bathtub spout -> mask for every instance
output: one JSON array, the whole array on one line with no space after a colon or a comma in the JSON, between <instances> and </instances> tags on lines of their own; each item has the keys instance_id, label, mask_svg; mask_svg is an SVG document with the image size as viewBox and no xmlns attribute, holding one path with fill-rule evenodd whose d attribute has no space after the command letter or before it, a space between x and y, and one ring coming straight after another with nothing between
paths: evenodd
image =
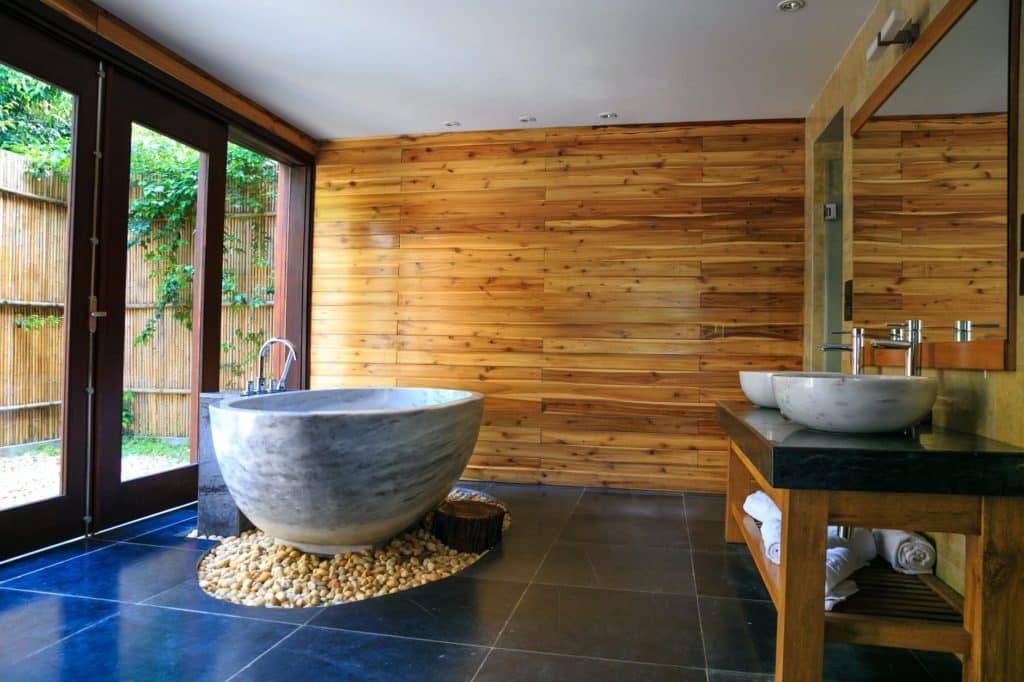
<instances>
[{"instance_id":1,"label":"bathtub spout","mask_svg":"<svg viewBox=\"0 0 1024 682\"><path fill-rule=\"evenodd\" d=\"M257 362L257 375L255 381L249 381L245 395L272 393L286 390L286 380L291 366L297 357L294 346L288 339L273 337L264 342L259 351ZM268 380L266 376L265 366L269 352L277 344L284 345L287 351L285 363L279 379L275 380L272 373Z\"/></svg>"}]
</instances>

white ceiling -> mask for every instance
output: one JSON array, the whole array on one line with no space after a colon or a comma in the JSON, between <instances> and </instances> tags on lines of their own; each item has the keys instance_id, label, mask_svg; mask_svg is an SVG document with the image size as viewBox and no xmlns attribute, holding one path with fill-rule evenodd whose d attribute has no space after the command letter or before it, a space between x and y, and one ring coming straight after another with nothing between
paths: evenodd
<instances>
[{"instance_id":1,"label":"white ceiling","mask_svg":"<svg viewBox=\"0 0 1024 682\"><path fill-rule=\"evenodd\" d=\"M804 11L783 15L772 0L323 0L99 0L100 5L253 99L320 139L438 131L446 120L459 120L463 130L519 128L519 115L535 115L537 126L598 124L597 113L610 110L619 113L618 123L629 123L803 117L874 5L876 0L808 0Z\"/></svg>"}]
</instances>

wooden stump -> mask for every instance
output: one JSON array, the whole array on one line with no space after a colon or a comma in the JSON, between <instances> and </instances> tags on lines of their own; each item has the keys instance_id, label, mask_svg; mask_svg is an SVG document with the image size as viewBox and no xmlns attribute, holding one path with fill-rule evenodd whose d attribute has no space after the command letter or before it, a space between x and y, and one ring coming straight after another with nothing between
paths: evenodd
<instances>
[{"instance_id":1,"label":"wooden stump","mask_svg":"<svg viewBox=\"0 0 1024 682\"><path fill-rule=\"evenodd\" d=\"M459 500L443 502L434 513L430 531L446 545L462 552L480 553L492 547L501 541L505 510L496 505L474 500Z\"/></svg>"}]
</instances>

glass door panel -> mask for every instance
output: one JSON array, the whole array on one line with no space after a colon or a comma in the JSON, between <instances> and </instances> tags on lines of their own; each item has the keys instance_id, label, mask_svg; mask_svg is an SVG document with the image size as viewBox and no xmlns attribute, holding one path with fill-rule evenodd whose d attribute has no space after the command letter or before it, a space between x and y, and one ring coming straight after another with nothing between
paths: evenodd
<instances>
[{"instance_id":1,"label":"glass door panel","mask_svg":"<svg viewBox=\"0 0 1024 682\"><path fill-rule=\"evenodd\" d=\"M67 266L69 178L75 98L70 93L0 63L0 482L0 510L63 495L65 486L61 430L63 406L65 275Z\"/></svg>"},{"instance_id":2,"label":"glass door panel","mask_svg":"<svg viewBox=\"0 0 1024 682\"><path fill-rule=\"evenodd\" d=\"M97 481L94 508L98 530L195 500L198 494L194 449L199 390L216 390L219 353L219 323L201 324L211 301L220 308L220 258L211 273L202 257L208 240L222 240L227 127L200 114L181 101L112 68L106 76L102 188L99 210L101 227L97 303L100 314L96 346L96 416Z\"/></svg>"},{"instance_id":3,"label":"glass door panel","mask_svg":"<svg viewBox=\"0 0 1024 682\"><path fill-rule=\"evenodd\" d=\"M0 560L81 535L85 532L88 443L88 294L96 119L97 63L8 16L0 16L0 142Z\"/></svg>"},{"instance_id":4,"label":"glass door panel","mask_svg":"<svg viewBox=\"0 0 1024 682\"><path fill-rule=\"evenodd\" d=\"M131 133L125 305L124 372L121 454L121 481L129 480L158 473L190 464L190 389L192 332L191 328L193 255L192 238L196 225L200 151L133 122Z\"/></svg>"},{"instance_id":5,"label":"glass door panel","mask_svg":"<svg viewBox=\"0 0 1024 682\"><path fill-rule=\"evenodd\" d=\"M220 386L223 391L244 391L247 380L254 377L257 353L262 343L274 334L275 295L274 242L278 218L278 189L279 163L270 158L230 142L227 152L227 169L222 283ZM274 357L274 368L283 366Z\"/></svg>"}]
</instances>

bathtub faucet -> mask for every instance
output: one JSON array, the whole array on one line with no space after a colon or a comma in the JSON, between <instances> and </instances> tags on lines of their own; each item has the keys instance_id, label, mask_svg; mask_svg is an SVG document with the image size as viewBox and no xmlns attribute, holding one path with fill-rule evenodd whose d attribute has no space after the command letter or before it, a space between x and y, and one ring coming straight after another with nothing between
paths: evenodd
<instances>
[{"instance_id":1,"label":"bathtub faucet","mask_svg":"<svg viewBox=\"0 0 1024 682\"><path fill-rule=\"evenodd\" d=\"M288 339L273 337L264 342L259 351L258 355L256 380L249 380L244 395L250 395L280 392L286 390L286 380L291 366L297 357L294 346ZM287 351L285 363L279 379L275 380L272 373L268 379L265 375L265 366L268 354L276 344L284 345Z\"/></svg>"}]
</instances>

